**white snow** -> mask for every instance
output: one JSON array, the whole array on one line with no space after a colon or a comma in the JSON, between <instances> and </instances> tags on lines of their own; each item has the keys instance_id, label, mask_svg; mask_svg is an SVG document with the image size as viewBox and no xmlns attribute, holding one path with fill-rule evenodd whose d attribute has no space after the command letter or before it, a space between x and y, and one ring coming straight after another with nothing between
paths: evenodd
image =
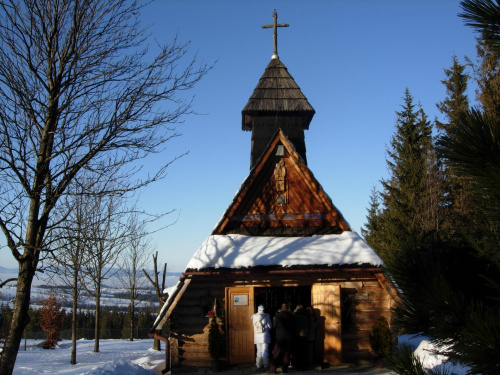
<instances>
[{"instance_id":1,"label":"white snow","mask_svg":"<svg viewBox=\"0 0 500 375\"><path fill-rule=\"evenodd\" d=\"M210 268L226 268L237 269L246 267L267 266L280 266L284 267L297 266L324 266L349 265L358 266L363 265L382 266L383 262L373 249L355 232L345 231L337 235L318 235L307 237L283 237L249 236L232 234L228 235L210 235L197 250L186 266L186 271ZM175 291L184 284L181 279L175 287L168 289L169 296L154 324L155 327L162 320L172 301Z\"/></svg>"},{"instance_id":2,"label":"white snow","mask_svg":"<svg viewBox=\"0 0 500 375\"><path fill-rule=\"evenodd\" d=\"M436 345L428 338L424 336L403 335L398 337L399 344L406 343L410 345L414 349L413 353L420 361L426 370L444 370L453 375L466 375L470 369L457 363L447 362L448 358L441 354L437 353L445 349Z\"/></svg>"},{"instance_id":3,"label":"white snow","mask_svg":"<svg viewBox=\"0 0 500 375\"><path fill-rule=\"evenodd\" d=\"M438 347L428 340L422 340L414 352L414 355L423 363L425 368L437 370L438 369L446 369L450 373L456 375L466 375L469 369L466 367L455 363L447 362L447 357L443 355L438 354L435 352L443 349Z\"/></svg>"},{"instance_id":4,"label":"white snow","mask_svg":"<svg viewBox=\"0 0 500 375\"><path fill-rule=\"evenodd\" d=\"M308 237L259 237L239 235L212 235L207 238L187 264L186 269L221 268L231 268L235 269L243 267L264 266L281 266L285 267L300 265L308 266L313 265L358 265L369 264L375 266L380 266L384 263L375 252L356 232L345 231L340 235L319 235Z\"/></svg>"},{"instance_id":5,"label":"white snow","mask_svg":"<svg viewBox=\"0 0 500 375\"><path fill-rule=\"evenodd\" d=\"M27 351L24 351L24 340L21 344L21 348L18 354L14 370L14 375L58 374L71 375L81 374L86 375L131 375L135 374L142 375L160 374L165 365L165 352L153 350L153 339L132 341L126 340L100 340L100 349L98 353L93 352L94 340L77 340L77 365L70 365L71 351L71 341L65 340L60 342L58 348L49 350L43 349L37 346L43 340L27 340Z\"/></svg>"},{"instance_id":6,"label":"white snow","mask_svg":"<svg viewBox=\"0 0 500 375\"><path fill-rule=\"evenodd\" d=\"M50 350L44 350L35 345L41 341L28 340L27 351L22 350L19 351L13 375L31 375L42 374L65 375L160 375L164 367L165 351L159 352L151 349L153 340L139 340L131 342L126 340L100 340L100 353L93 353L93 340L79 340L77 346L77 365L70 365L71 342L66 340L61 341L58 348ZM374 375L392 375L391 371L383 370L370 372ZM248 369L238 372L227 372L230 374L247 373ZM336 368L332 367L335 374L342 375ZM199 374L207 373L206 369L195 372ZM302 375L305 373L296 371L294 375ZM306 372L310 374L317 371L312 370ZM345 373L353 374L353 372L349 371Z\"/></svg>"},{"instance_id":7,"label":"white snow","mask_svg":"<svg viewBox=\"0 0 500 375\"><path fill-rule=\"evenodd\" d=\"M157 351L152 349L153 339L131 341L125 340L100 340L100 352L93 353L94 340L78 340L77 345L77 365L70 365L71 347L71 341L67 340L61 341L56 349L46 350L38 346L42 340L27 340L27 351L24 350L24 340L18 355L13 375L30 375L43 374L66 375L143 375L160 374L165 365L165 351ZM445 367L454 375L463 375L467 374L467 368L451 363L445 363L446 357L434 353L436 347L425 337L421 336L417 337L406 335L399 337L399 343L407 342L415 348L415 353L423 363L426 369L435 369ZM381 370L373 373L388 375L392 372ZM294 374L300 375L299 371Z\"/></svg>"}]
</instances>

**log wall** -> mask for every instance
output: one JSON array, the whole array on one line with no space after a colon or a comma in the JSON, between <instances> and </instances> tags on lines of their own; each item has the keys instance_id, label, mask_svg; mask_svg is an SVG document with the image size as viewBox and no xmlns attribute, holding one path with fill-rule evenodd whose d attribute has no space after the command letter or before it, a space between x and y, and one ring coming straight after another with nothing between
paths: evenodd
<instances>
[{"instance_id":1,"label":"log wall","mask_svg":"<svg viewBox=\"0 0 500 375\"><path fill-rule=\"evenodd\" d=\"M277 287L310 286L314 283L341 285L342 319L342 358L345 363L357 363L371 360L373 356L370 347L369 335L375 322L379 316L385 316L390 322L390 311L394 303L392 296L375 275L357 271L349 272L344 269L339 275L327 276L316 269L307 274L291 275L284 277L257 275L253 274L244 278L242 275L200 275L192 276L191 283L182 296L170 317L171 362L173 367L209 367L212 360L208 353L208 335L210 319L207 314L213 305L215 298L223 298L225 294L225 287L241 285L259 287Z\"/></svg>"}]
</instances>

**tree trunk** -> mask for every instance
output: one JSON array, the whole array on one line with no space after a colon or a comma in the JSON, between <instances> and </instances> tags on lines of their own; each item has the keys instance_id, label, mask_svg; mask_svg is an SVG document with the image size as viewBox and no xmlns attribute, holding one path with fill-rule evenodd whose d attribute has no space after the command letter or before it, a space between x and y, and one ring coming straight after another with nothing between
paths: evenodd
<instances>
[{"instance_id":1,"label":"tree trunk","mask_svg":"<svg viewBox=\"0 0 500 375\"><path fill-rule=\"evenodd\" d=\"M157 336L155 335L153 346L153 349L156 350L161 351L161 341L155 337ZM159 315L161 311L164 304L160 298L158 312L158 316Z\"/></svg>"},{"instance_id":2,"label":"tree trunk","mask_svg":"<svg viewBox=\"0 0 500 375\"><path fill-rule=\"evenodd\" d=\"M131 300L130 315L131 313L130 320L130 341L133 341L135 321L135 310L134 303L135 305L135 300L133 297Z\"/></svg>"},{"instance_id":3,"label":"tree trunk","mask_svg":"<svg viewBox=\"0 0 500 375\"><path fill-rule=\"evenodd\" d=\"M79 272L75 271L73 276L73 280L72 293L73 293L72 300L73 298L72 305L72 311L71 332L72 342L71 355L70 364L74 365L77 363L76 360L77 323L77 318L78 296L78 273Z\"/></svg>"},{"instance_id":4,"label":"tree trunk","mask_svg":"<svg viewBox=\"0 0 500 375\"><path fill-rule=\"evenodd\" d=\"M100 283L96 291L96 295L95 300L96 304L95 311L95 337L94 348L94 352L99 352L99 345L100 325Z\"/></svg>"},{"instance_id":5,"label":"tree trunk","mask_svg":"<svg viewBox=\"0 0 500 375\"><path fill-rule=\"evenodd\" d=\"M12 318L10 324L9 331L2 353L0 363L0 374L5 375L9 375L13 373L14 367L24 330L29 321L29 317L28 313L30 304L31 286L36 269L30 261L25 260L19 264L19 273L17 281L17 285L16 296Z\"/></svg>"}]
</instances>

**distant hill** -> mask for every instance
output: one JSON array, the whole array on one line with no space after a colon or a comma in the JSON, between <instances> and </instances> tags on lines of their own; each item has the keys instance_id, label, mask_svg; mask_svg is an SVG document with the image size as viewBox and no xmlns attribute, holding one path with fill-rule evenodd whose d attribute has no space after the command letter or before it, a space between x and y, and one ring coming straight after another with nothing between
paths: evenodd
<instances>
[{"instance_id":1,"label":"distant hill","mask_svg":"<svg viewBox=\"0 0 500 375\"><path fill-rule=\"evenodd\" d=\"M43 300L47 298L51 291L57 291L58 296L68 304L71 299L70 292L62 283L56 282L46 274L38 272L33 281L32 290L32 306L40 305ZM103 296L101 303L104 305L111 305L126 308L129 302L126 298L126 293L118 278L106 280L106 284L102 289ZM11 282L4 286L0 291L0 304L7 303L12 307L12 303L16 292L15 282ZM17 278L18 273L18 269L8 268L0 266L0 282L12 278ZM167 272L166 283L166 288L176 284L183 272ZM83 292L80 303L82 305L92 305L94 302L92 297ZM151 284L147 280L144 285L148 295L154 296L155 293ZM150 271L151 275L154 272Z\"/></svg>"},{"instance_id":2,"label":"distant hill","mask_svg":"<svg viewBox=\"0 0 500 375\"><path fill-rule=\"evenodd\" d=\"M18 268L7 268L0 265L0 280L5 280L11 278L17 278L18 274ZM179 278L182 274L182 272L168 272L167 270L166 284L167 287L176 284ZM37 273L32 285L46 285L48 277L43 273ZM153 274L153 270L148 270L149 274Z\"/></svg>"},{"instance_id":3,"label":"distant hill","mask_svg":"<svg viewBox=\"0 0 500 375\"><path fill-rule=\"evenodd\" d=\"M0 274L3 273L16 273L18 272L18 268L7 268L0 266Z\"/></svg>"}]
</instances>

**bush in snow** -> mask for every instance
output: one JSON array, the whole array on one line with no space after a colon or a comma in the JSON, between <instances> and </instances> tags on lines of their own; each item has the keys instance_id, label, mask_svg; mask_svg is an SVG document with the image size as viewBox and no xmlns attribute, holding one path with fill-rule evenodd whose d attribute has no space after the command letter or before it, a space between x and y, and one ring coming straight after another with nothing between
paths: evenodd
<instances>
[{"instance_id":1,"label":"bush in snow","mask_svg":"<svg viewBox=\"0 0 500 375\"><path fill-rule=\"evenodd\" d=\"M378 357L385 357L391 353L392 349L392 338L391 331L388 324L387 320L382 316L378 318L378 319L374 325L372 333L370 335L370 344L373 351Z\"/></svg>"},{"instance_id":2,"label":"bush in snow","mask_svg":"<svg viewBox=\"0 0 500 375\"><path fill-rule=\"evenodd\" d=\"M42 344L43 349L51 349L56 348L57 342L61 340L60 333L63 319L65 315L65 311L61 309L61 303L57 301L56 295L52 294L45 300L41 309L40 310L40 325L43 331L47 332L46 340Z\"/></svg>"}]
</instances>

